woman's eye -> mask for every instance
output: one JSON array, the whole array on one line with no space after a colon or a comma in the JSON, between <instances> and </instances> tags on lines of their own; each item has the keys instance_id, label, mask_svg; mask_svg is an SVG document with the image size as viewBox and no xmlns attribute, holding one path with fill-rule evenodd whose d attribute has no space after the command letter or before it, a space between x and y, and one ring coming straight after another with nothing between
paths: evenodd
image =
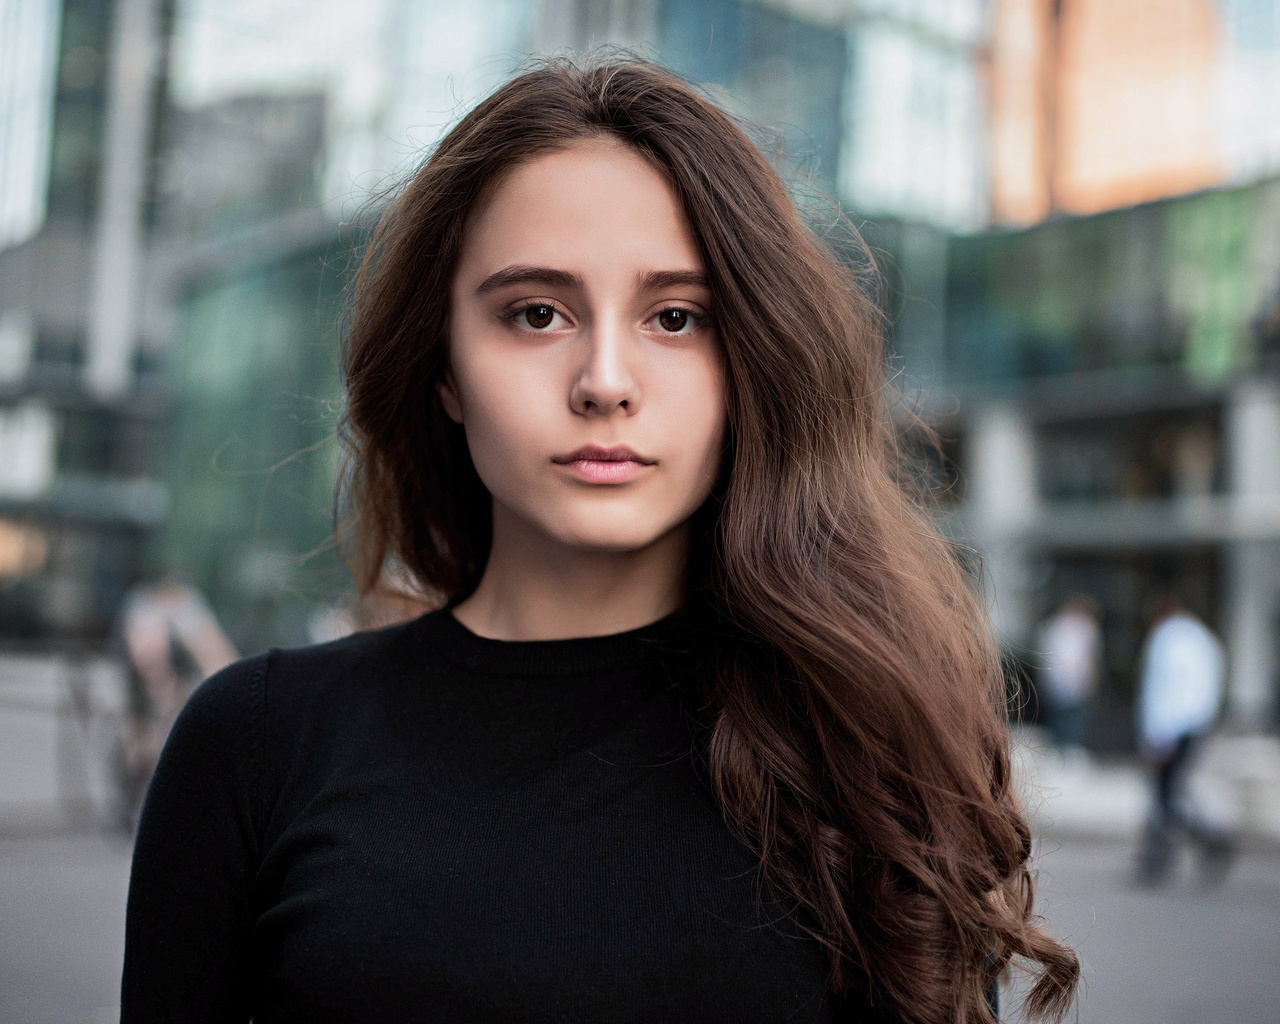
<instances>
[{"instance_id":1,"label":"woman's eye","mask_svg":"<svg viewBox=\"0 0 1280 1024\"><path fill-rule=\"evenodd\" d=\"M671 307L661 311L657 316L660 325L667 333L689 333L699 325L703 318L700 314L678 307ZM686 331L687 326L690 330Z\"/></svg>"},{"instance_id":2,"label":"woman's eye","mask_svg":"<svg viewBox=\"0 0 1280 1024\"><path fill-rule=\"evenodd\" d=\"M520 317L528 325L537 330L542 330L549 327L556 318L556 307L547 305L544 301L531 306L525 306L524 310L520 310Z\"/></svg>"},{"instance_id":3,"label":"woman's eye","mask_svg":"<svg viewBox=\"0 0 1280 1024\"><path fill-rule=\"evenodd\" d=\"M546 330L552 326L556 326L556 316L563 318L564 314L549 302L526 302L519 306L513 306L499 315L500 319L506 320L508 324L515 324L517 330Z\"/></svg>"}]
</instances>

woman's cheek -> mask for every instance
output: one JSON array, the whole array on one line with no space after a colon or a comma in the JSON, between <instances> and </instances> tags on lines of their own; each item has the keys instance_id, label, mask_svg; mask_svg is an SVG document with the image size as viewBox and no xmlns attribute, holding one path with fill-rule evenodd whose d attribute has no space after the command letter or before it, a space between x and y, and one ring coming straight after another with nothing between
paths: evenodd
<instances>
[{"instance_id":1,"label":"woman's cheek","mask_svg":"<svg viewBox=\"0 0 1280 1024\"><path fill-rule=\"evenodd\" d=\"M685 378L692 386L682 397L686 418L684 436L690 439L699 439L702 443L702 461L704 465L717 462L723 445L727 429L727 412L725 404L723 375L716 364L704 364L698 368L700 373L691 373Z\"/></svg>"}]
</instances>

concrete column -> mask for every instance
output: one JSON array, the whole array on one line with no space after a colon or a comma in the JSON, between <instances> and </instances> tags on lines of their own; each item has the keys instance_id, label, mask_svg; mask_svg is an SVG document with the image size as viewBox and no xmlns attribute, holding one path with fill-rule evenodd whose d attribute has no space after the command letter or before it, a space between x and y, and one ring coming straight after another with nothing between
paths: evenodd
<instances>
[{"instance_id":1,"label":"concrete column","mask_svg":"<svg viewBox=\"0 0 1280 1024\"><path fill-rule=\"evenodd\" d=\"M145 241L143 217L160 49L157 30L159 0L117 0L110 57L105 138L92 271L85 384L91 392L108 399L129 390L138 328L139 281Z\"/></svg>"},{"instance_id":2,"label":"concrete column","mask_svg":"<svg viewBox=\"0 0 1280 1024\"><path fill-rule=\"evenodd\" d=\"M1024 412L1013 402L981 403L971 414L966 432L967 514L975 541L985 564L988 600L997 631L1002 638L1019 644L1026 641L1034 621L1030 543L1027 534L1038 514L1040 504L1037 479L1034 434Z\"/></svg>"},{"instance_id":3,"label":"concrete column","mask_svg":"<svg viewBox=\"0 0 1280 1024\"><path fill-rule=\"evenodd\" d=\"M1280 506L1280 385L1270 379L1247 379L1232 392L1225 410L1225 452L1228 486L1235 502L1242 533L1228 548L1226 562L1224 631L1229 653L1228 714L1234 723L1244 728L1264 728L1269 725L1276 705L1277 635L1280 622L1280 535L1267 535L1251 528L1250 523L1266 522Z\"/></svg>"}]
</instances>

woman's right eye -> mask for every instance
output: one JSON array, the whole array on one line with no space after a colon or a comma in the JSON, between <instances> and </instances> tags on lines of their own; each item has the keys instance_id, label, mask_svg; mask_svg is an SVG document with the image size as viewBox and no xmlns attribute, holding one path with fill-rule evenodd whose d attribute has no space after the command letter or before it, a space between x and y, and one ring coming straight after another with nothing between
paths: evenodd
<instances>
[{"instance_id":1,"label":"woman's right eye","mask_svg":"<svg viewBox=\"0 0 1280 1024\"><path fill-rule=\"evenodd\" d=\"M551 326L559 312L552 303L527 303L516 307L503 314L503 319L515 323L521 328L540 332Z\"/></svg>"},{"instance_id":2,"label":"woman's right eye","mask_svg":"<svg viewBox=\"0 0 1280 1024\"><path fill-rule=\"evenodd\" d=\"M524 312L524 320L530 327L541 329L550 326L555 316L555 309L548 305L526 306Z\"/></svg>"}]
</instances>

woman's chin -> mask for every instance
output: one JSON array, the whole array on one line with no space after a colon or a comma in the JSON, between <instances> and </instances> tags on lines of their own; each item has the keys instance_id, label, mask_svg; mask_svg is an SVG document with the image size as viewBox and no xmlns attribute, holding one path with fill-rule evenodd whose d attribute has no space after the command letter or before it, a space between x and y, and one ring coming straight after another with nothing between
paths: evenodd
<instances>
[{"instance_id":1,"label":"woman's chin","mask_svg":"<svg viewBox=\"0 0 1280 1024\"><path fill-rule=\"evenodd\" d=\"M651 545L656 538L652 536L621 535L615 532L597 531L592 533L575 535L561 539L564 547L576 553L589 554L614 554L621 555L640 552Z\"/></svg>"},{"instance_id":2,"label":"woman's chin","mask_svg":"<svg viewBox=\"0 0 1280 1024\"><path fill-rule=\"evenodd\" d=\"M558 522L555 539L565 548L584 553L603 553L624 554L638 552L650 547L667 532L663 524L647 521L640 522L621 519L610 521L608 516L583 517L581 522L564 521Z\"/></svg>"}]
</instances>

